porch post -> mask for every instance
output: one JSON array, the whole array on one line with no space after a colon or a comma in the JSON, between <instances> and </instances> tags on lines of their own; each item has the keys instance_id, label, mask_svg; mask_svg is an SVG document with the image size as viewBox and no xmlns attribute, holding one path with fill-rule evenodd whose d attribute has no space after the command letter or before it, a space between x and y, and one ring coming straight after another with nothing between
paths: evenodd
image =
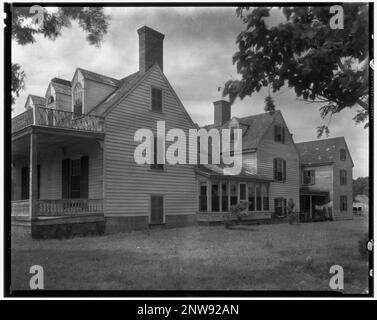
<instances>
[{"instance_id":1,"label":"porch post","mask_svg":"<svg viewBox=\"0 0 377 320\"><path fill-rule=\"evenodd\" d=\"M38 203L37 204L38 191L37 178L38 180L37 167L37 136L35 133L31 133L30 138L30 152L29 187L29 214L31 219L35 219L37 217L37 213Z\"/></svg>"}]
</instances>

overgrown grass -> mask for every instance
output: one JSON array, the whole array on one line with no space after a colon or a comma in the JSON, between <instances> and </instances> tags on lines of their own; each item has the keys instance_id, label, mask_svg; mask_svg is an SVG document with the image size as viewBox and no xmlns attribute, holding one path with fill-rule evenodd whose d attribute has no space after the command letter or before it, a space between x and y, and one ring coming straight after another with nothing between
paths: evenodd
<instances>
[{"instance_id":1,"label":"overgrown grass","mask_svg":"<svg viewBox=\"0 0 377 320\"><path fill-rule=\"evenodd\" d=\"M360 218L348 221L308 223L298 225L278 224L254 226L244 226L239 230L235 229L227 230L222 226L206 226L171 229L157 229L96 237L77 238L62 240L34 240L18 239L13 242L12 253L12 290L29 289L29 267L36 264L44 267L45 289L73 290L77 289L88 290L94 289L123 290L329 290L330 266L336 264L343 266L345 274L344 293L364 293L368 288L368 262L360 256L358 249L358 239L367 232L367 220Z\"/></svg>"}]
</instances>

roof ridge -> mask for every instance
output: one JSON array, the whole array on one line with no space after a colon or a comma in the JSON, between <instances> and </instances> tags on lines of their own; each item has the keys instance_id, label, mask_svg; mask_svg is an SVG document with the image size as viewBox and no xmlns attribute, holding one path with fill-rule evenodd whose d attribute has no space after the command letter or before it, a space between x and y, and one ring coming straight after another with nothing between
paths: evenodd
<instances>
[{"instance_id":1,"label":"roof ridge","mask_svg":"<svg viewBox=\"0 0 377 320\"><path fill-rule=\"evenodd\" d=\"M81 71L87 72L97 75L111 79L116 81L120 81L123 79L119 79L109 76L96 72L86 69L80 67L76 68Z\"/></svg>"}]
</instances>

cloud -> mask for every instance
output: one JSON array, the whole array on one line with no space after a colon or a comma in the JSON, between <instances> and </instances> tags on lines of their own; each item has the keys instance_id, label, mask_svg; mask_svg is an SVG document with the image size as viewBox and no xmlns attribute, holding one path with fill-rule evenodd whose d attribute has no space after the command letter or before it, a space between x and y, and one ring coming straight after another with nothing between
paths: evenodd
<instances>
[{"instance_id":1,"label":"cloud","mask_svg":"<svg viewBox=\"0 0 377 320\"><path fill-rule=\"evenodd\" d=\"M38 36L36 44L21 46L12 41L12 61L20 64L27 74L26 89L17 100L14 115L22 111L28 93L44 96L46 89L51 78L58 77L71 80L76 67L80 67L117 78L121 78L138 70L138 36L136 30L142 26L147 25L165 34L164 49L164 72L194 121L202 125L213 122L213 101L221 99L221 94L218 90L227 80L237 77L236 69L232 64L232 57L237 49L235 39L243 29L242 21L235 15L235 7L212 8L178 7L139 7L135 8L127 7L116 8L106 7L105 12L111 16L111 23L107 34L101 47L97 48L88 44L85 34L75 22L70 29L64 29L62 36L53 41ZM291 89L285 88L275 96L275 104L282 112L296 142L316 139L316 126L322 124L317 105L309 105L298 101ZM331 136L345 136L355 163L354 173L355 177L368 175L368 131L359 126L355 126L352 119L355 110L346 110L333 118L331 125ZM240 117L264 112L264 100L267 94L264 89L260 92L235 103L232 107L232 115ZM276 8L268 24L279 23L283 19Z\"/></svg>"}]
</instances>

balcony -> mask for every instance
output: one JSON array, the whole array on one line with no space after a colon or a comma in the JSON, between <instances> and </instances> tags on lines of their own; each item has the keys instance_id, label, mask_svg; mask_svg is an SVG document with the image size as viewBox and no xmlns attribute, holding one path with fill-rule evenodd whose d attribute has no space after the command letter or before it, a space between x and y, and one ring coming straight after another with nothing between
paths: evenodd
<instances>
[{"instance_id":1,"label":"balcony","mask_svg":"<svg viewBox=\"0 0 377 320\"><path fill-rule=\"evenodd\" d=\"M34 109L30 109L18 115L12 119L12 134L32 125L37 126L58 128L67 129L90 132L95 132L104 133L104 118L98 116L87 114L76 114L72 112L42 107L35 107Z\"/></svg>"}]
</instances>

